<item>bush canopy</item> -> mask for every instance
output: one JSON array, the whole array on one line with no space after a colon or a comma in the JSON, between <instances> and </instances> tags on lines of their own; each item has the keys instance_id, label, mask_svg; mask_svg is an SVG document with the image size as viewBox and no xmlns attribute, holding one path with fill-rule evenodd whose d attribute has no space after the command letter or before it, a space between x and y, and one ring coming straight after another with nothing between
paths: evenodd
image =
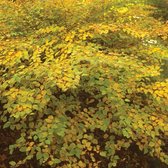
<instances>
[{"instance_id":1,"label":"bush canopy","mask_svg":"<svg viewBox=\"0 0 168 168\"><path fill-rule=\"evenodd\" d=\"M6 145L0 152L12 154L5 160L13 167L32 167L36 164L41 167L46 166L54 168L95 168L130 167L135 168L148 166L147 158L157 158L163 163L168 165L168 82L165 65L168 59L168 22L161 18L154 17L158 9L154 6L147 4L142 0L34 0L17 0L13 1L1 0L0 5L0 128L3 135L0 139Z\"/></svg>"}]
</instances>

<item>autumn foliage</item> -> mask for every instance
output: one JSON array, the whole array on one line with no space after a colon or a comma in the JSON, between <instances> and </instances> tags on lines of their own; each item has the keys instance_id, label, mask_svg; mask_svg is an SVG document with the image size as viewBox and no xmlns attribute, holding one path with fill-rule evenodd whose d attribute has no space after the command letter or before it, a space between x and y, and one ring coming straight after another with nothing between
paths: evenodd
<instances>
[{"instance_id":1,"label":"autumn foliage","mask_svg":"<svg viewBox=\"0 0 168 168\"><path fill-rule=\"evenodd\" d=\"M0 0L0 7L0 126L2 132L8 132L5 137L10 137L11 141L7 141L8 151L11 156L7 160L11 167L31 167L35 163L41 166L49 166L53 168L106 168L131 166L135 168L146 166L148 158L157 158L163 163L168 165L168 80L165 74L165 68L164 64L168 58L168 23L153 16L157 8L146 4L141 0L70 0L38 0L32 1L28 0L22 1L16 0L15 2L4 0Z\"/></svg>"}]
</instances>

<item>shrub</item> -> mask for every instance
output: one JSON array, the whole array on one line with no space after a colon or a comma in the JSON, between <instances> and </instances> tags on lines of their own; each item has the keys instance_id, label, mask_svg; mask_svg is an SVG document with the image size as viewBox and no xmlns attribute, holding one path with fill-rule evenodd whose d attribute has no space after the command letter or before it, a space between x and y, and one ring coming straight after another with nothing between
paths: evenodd
<instances>
[{"instance_id":1,"label":"shrub","mask_svg":"<svg viewBox=\"0 0 168 168\"><path fill-rule=\"evenodd\" d=\"M131 154L131 148L136 147L146 155L158 158L164 163L168 164L167 144L168 128L168 80L162 77L162 59L167 59L168 54L167 43L167 24L156 19L151 16L154 10L153 6L147 6L141 1L120 1L112 0L101 2L97 0L93 1L73 1L70 5L69 1L63 1L60 5L57 0L38 1L32 2L28 1L11 3L13 2L2 1L1 15L2 25L0 56L0 102L1 106L0 117L2 128L15 132L14 143L9 145L10 154L20 152L20 157L10 161L10 166L17 167L35 159L43 166L47 165L53 167L81 167L101 167L110 168L122 163L126 164L132 160L128 157L134 157L135 153Z\"/></svg>"}]
</instances>

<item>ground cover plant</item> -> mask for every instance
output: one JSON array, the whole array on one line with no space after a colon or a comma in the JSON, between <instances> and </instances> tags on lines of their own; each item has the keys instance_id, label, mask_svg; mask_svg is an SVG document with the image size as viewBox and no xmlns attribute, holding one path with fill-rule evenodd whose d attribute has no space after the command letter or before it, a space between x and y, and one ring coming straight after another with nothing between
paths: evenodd
<instances>
[{"instance_id":1,"label":"ground cover plant","mask_svg":"<svg viewBox=\"0 0 168 168\"><path fill-rule=\"evenodd\" d=\"M0 5L0 110L0 141L0 160L2 167L25 167L34 168L41 167L64 168L110 168L114 167L143 168L150 168L149 160L155 159L164 166L168 165L168 84L166 63L168 58L168 22L164 19L156 17L157 10L156 6L150 5L142 0L135 1L131 0L50 0L17 0L13 1L7 0L1 0Z\"/></svg>"}]
</instances>

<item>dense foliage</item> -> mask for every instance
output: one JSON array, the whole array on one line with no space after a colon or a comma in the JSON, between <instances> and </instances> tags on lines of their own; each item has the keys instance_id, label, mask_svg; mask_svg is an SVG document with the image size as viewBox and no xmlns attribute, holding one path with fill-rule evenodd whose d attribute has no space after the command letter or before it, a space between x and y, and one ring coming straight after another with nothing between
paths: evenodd
<instances>
[{"instance_id":1,"label":"dense foliage","mask_svg":"<svg viewBox=\"0 0 168 168\"><path fill-rule=\"evenodd\" d=\"M156 11L154 16L156 17L160 17L161 15L162 19L163 19L167 20L168 18L168 9L167 11L168 5L168 0L160 0L162 1L158 0L148 0L148 2L147 0L148 4L150 4L156 7L157 7L157 11Z\"/></svg>"},{"instance_id":2,"label":"dense foliage","mask_svg":"<svg viewBox=\"0 0 168 168\"><path fill-rule=\"evenodd\" d=\"M0 118L1 130L11 140L6 142L13 157L8 158L12 167L16 167L32 165L34 161L40 165L61 168L96 168L127 167L144 167L149 165L144 158L153 157L168 165L168 153L167 149L168 141L168 81L166 77L164 64L168 57L168 22L154 17L155 7L147 5L141 0L59 0L14 1L1 0L0 5L0 109Z\"/></svg>"}]
</instances>

